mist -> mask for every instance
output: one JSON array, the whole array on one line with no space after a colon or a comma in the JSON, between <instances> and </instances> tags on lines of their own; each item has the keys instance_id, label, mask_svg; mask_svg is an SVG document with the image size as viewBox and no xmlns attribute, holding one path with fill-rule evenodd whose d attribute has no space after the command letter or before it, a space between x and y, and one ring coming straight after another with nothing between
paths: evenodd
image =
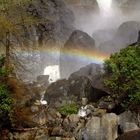
<instances>
[{"instance_id":1,"label":"mist","mask_svg":"<svg viewBox=\"0 0 140 140\"><path fill-rule=\"evenodd\" d=\"M74 12L75 18L75 28L86 32L90 35L91 35L98 30L115 29L117 29L123 22L130 21L140 21L139 14L140 16L140 10L137 9L138 5L134 5L132 1L132 6L128 7L123 6L123 4L127 2L129 0L121 0L123 1L115 0L97 0L99 10L93 9L86 10L86 11L82 9L77 9L77 6L71 6L72 11ZM139 1L139 5L140 7L140 3ZM128 8L128 10L125 9ZM92 5L91 6L92 8Z\"/></svg>"}]
</instances>

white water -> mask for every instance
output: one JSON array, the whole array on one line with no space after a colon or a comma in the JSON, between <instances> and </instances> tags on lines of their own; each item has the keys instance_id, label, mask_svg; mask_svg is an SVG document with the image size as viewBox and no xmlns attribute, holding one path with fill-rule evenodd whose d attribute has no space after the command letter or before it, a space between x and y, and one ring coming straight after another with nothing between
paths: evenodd
<instances>
[{"instance_id":1,"label":"white water","mask_svg":"<svg viewBox=\"0 0 140 140\"><path fill-rule=\"evenodd\" d=\"M105 16L109 16L112 11L112 0L97 0L100 10L101 14Z\"/></svg>"},{"instance_id":2,"label":"white water","mask_svg":"<svg viewBox=\"0 0 140 140\"><path fill-rule=\"evenodd\" d=\"M58 80L59 78L60 80L60 76L59 65L54 65L50 66L47 66L44 70L44 75L49 75L49 83L52 83Z\"/></svg>"}]
</instances>

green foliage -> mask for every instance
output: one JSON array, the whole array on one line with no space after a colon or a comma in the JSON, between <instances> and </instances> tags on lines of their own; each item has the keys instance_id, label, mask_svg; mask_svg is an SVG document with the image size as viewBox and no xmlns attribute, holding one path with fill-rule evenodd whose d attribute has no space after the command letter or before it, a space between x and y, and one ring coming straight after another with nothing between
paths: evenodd
<instances>
[{"instance_id":1,"label":"green foliage","mask_svg":"<svg viewBox=\"0 0 140 140\"><path fill-rule=\"evenodd\" d=\"M8 88L6 85L0 85L0 104L1 102L0 107L1 112L9 112L11 109L10 105L11 103L11 98L10 100Z\"/></svg>"},{"instance_id":2,"label":"green foliage","mask_svg":"<svg viewBox=\"0 0 140 140\"><path fill-rule=\"evenodd\" d=\"M109 88L115 99L116 98L121 98L123 101L125 98L125 104L137 103L140 103L140 44L137 45L128 47L128 48L123 49L118 53L111 55L110 59L106 60L104 65L105 71L105 82L104 80L105 86L106 86ZM127 99L127 103L126 102Z\"/></svg>"},{"instance_id":3,"label":"green foliage","mask_svg":"<svg viewBox=\"0 0 140 140\"><path fill-rule=\"evenodd\" d=\"M7 74L7 72L4 67L4 62L2 61L4 61L3 57L0 57L0 129L4 126L6 126L8 122L8 124L10 124L9 121L9 116L11 109L11 105L12 101L9 94L9 90L7 85L6 84L6 79L5 81Z\"/></svg>"},{"instance_id":4,"label":"green foliage","mask_svg":"<svg viewBox=\"0 0 140 140\"><path fill-rule=\"evenodd\" d=\"M78 106L75 104L66 104L62 106L58 109L59 113L65 116L73 114L76 114L78 111Z\"/></svg>"}]
</instances>

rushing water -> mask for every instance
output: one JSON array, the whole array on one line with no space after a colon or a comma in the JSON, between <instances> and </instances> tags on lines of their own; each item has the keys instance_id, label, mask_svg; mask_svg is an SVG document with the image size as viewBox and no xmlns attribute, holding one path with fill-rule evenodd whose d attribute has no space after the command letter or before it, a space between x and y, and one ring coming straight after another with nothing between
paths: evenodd
<instances>
[{"instance_id":1,"label":"rushing water","mask_svg":"<svg viewBox=\"0 0 140 140\"><path fill-rule=\"evenodd\" d=\"M97 0L100 10L101 14L105 16L107 16L111 13L112 7L111 9L112 5L111 7L112 3L112 0Z\"/></svg>"}]
</instances>

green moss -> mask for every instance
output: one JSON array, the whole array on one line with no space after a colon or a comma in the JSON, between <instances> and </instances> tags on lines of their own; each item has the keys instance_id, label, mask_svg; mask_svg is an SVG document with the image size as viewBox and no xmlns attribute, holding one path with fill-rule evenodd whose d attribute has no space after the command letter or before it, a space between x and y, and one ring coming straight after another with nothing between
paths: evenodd
<instances>
[{"instance_id":1,"label":"green moss","mask_svg":"<svg viewBox=\"0 0 140 140\"><path fill-rule=\"evenodd\" d=\"M58 109L58 110L60 114L65 116L73 114L76 114L78 111L78 106L75 104L66 104L62 106Z\"/></svg>"}]
</instances>

